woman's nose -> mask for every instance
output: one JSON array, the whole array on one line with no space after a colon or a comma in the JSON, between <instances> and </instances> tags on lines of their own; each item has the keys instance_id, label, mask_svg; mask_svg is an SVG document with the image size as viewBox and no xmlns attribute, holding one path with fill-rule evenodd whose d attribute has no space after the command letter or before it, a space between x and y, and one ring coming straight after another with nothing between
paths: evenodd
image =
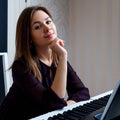
<instances>
[{"instance_id":1,"label":"woman's nose","mask_svg":"<svg viewBox=\"0 0 120 120\"><path fill-rule=\"evenodd\" d=\"M44 26L44 31L47 32L50 30L50 26L46 24Z\"/></svg>"}]
</instances>

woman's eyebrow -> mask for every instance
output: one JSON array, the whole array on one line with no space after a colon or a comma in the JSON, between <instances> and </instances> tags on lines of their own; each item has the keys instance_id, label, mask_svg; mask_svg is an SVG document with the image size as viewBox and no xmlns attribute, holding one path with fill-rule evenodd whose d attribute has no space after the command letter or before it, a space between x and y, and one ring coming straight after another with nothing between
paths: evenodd
<instances>
[{"instance_id":1,"label":"woman's eyebrow","mask_svg":"<svg viewBox=\"0 0 120 120\"><path fill-rule=\"evenodd\" d=\"M32 23L32 27L34 24L40 23L40 21L36 21Z\"/></svg>"},{"instance_id":2,"label":"woman's eyebrow","mask_svg":"<svg viewBox=\"0 0 120 120\"><path fill-rule=\"evenodd\" d=\"M40 21L36 21L32 23L32 27L34 24L40 23L38 24L42 23ZM50 17L46 17L45 20L45 21L49 19L50 19Z\"/></svg>"},{"instance_id":3,"label":"woman's eyebrow","mask_svg":"<svg viewBox=\"0 0 120 120\"><path fill-rule=\"evenodd\" d=\"M47 18L44 19L46 20L51 19L49 18L51 17L47 17Z\"/></svg>"}]
</instances>

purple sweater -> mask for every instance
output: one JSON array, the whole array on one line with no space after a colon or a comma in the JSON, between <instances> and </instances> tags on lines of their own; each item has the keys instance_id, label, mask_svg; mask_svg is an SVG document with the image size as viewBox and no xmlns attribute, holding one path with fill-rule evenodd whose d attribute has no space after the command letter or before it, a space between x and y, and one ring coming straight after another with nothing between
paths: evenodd
<instances>
[{"instance_id":1,"label":"purple sweater","mask_svg":"<svg viewBox=\"0 0 120 120\"><path fill-rule=\"evenodd\" d=\"M39 61L38 66L41 71L42 75L42 83L33 75L32 71L28 71L27 68L26 64L24 60L19 60L14 62L12 69L13 83L8 93L5 98L2 102L0 106L0 120L16 119L17 120L26 120L39 115L58 109L61 109L68 104L66 102L64 99L59 98L51 88L52 83L55 75L56 69L57 68L53 65L50 67L44 64L43 62ZM85 86L77 75L76 73L68 62L67 82L67 87L68 99L73 100L77 102L89 99L90 97L88 88L85 87ZM52 76L50 75L50 71L52 71Z\"/></svg>"}]
</instances>

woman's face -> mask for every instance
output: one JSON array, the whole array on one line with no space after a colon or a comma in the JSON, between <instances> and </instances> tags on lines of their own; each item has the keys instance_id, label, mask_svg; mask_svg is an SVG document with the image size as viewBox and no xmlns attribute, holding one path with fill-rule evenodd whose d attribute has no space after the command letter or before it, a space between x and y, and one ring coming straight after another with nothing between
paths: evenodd
<instances>
[{"instance_id":1,"label":"woman's face","mask_svg":"<svg viewBox=\"0 0 120 120\"><path fill-rule=\"evenodd\" d=\"M39 10L35 12L32 17L31 22L31 30L32 42L33 42L35 47L41 47L48 46L57 36L56 26L55 25L53 21L49 16L49 15L44 12L45 11Z\"/></svg>"}]
</instances>

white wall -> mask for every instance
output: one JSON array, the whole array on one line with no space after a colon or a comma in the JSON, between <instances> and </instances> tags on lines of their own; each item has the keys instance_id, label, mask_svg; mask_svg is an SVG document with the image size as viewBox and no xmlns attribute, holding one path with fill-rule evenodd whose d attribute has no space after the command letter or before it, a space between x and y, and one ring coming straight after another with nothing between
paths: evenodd
<instances>
[{"instance_id":1,"label":"white wall","mask_svg":"<svg viewBox=\"0 0 120 120\"><path fill-rule=\"evenodd\" d=\"M92 96L99 94L108 90L112 89L117 80L120 78L120 46L119 48L120 42L120 0L75 0L73 1L71 0L70 4L70 29L70 36L71 46L70 50L71 58L72 63L79 74L79 75L83 81L89 88Z\"/></svg>"}]
</instances>

